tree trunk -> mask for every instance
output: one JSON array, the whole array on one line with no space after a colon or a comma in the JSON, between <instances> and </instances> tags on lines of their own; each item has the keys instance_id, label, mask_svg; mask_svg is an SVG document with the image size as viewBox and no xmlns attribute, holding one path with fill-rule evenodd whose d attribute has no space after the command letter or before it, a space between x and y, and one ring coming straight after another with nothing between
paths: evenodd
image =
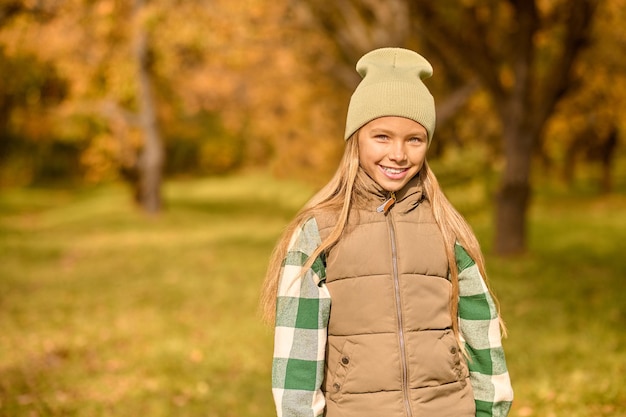
<instances>
[{"instance_id":1,"label":"tree trunk","mask_svg":"<svg viewBox=\"0 0 626 417\"><path fill-rule=\"evenodd\" d=\"M494 251L501 255L512 255L524 252L526 248L526 215L530 200L530 180L532 149L535 139L532 134L518 124L508 123L503 132L505 145L504 149L506 165L502 176L500 188L496 195L496 214L495 223L496 229Z\"/></svg>"},{"instance_id":2,"label":"tree trunk","mask_svg":"<svg viewBox=\"0 0 626 417\"><path fill-rule=\"evenodd\" d=\"M164 155L163 146L156 115L156 108L152 84L152 76L149 59L148 35L140 17L144 3L144 0L135 0L136 29L135 50L135 57L137 68L139 119L144 138L143 145L138 160L139 182L138 198L140 206L148 213L156 213L160 211L162 206L161 190L162 176L162 171L164 163Z\"/></svg>"},{"instance_id":3,"label":"tree trunk","mask_svg":"<svg viewBox=\"0 0 626 417\"><path fill-rule=\"evenodd\" d=\"M599 158L601 165L602 175L600 181L600 188L603 193L608 194L612 191L613 186L612 175L612 168L614 160L615 152L617 148L619 137L618 129L617 126L613 126L607 137L600 146L599 153Z\"/></svg>"}]
</instances>

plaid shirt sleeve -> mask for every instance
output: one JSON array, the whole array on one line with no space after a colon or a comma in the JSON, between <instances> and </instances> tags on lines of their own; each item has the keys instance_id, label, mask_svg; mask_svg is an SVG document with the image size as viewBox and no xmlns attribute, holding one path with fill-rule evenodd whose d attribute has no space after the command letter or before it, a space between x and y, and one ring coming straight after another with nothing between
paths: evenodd
<instances>
[{"instance_id":1,"label":"plaid shirt sleeve","mask_svg":"<svg viewBox=\"0 0 626 417\"><path fill-rule=\"evenodd\" d=\"M497 309L477 266L462 247L456 244L455 251L459 273L459 325L462 340L469 355L468 365L470 372L470 377L475 399L477 417L507 417L514 397L506 364L505 357L501 341L501 333Z\"/></svg>"},{"instance_id":2,"label":"plaid shirt sleeve","mask_svg":"<svg viewBox=\"0 0 626 417\"><path fill-rule=\"evenodd\" d=\"M309 269L302 274L302 269L310 255L321 243L318 228L315 219L309 219L292 237L286 257L284 261L278 288L274 351L272 374L272 389L278 417L316 417L324 415L325 401L321 388L324 374L324 362L330 306L330 295L325 284L325 268L323 260L318 257Z\"/></svg>"}]
</instances>

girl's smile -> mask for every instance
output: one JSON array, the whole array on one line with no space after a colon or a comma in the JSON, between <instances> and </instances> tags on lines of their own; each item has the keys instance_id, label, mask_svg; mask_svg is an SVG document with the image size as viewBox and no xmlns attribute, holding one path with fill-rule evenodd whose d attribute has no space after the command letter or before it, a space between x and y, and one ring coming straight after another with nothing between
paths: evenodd
<instances>
[{"instance_id":1,"label":"girl's smile","mask_svg":"<svg viewBox=\"0 0 626 417\"><path fill-rule=\"evenodd\" d=\"M408 169L404 168L394 168L382 166L379 166L386 176L390 177L389 178L397 180L402 178L408 171Z\"/></svg>"},{"instance_id":2,"label":"girl's smile","mask_svg":"<svg viewBox=\"0 0 626 417\"><path fill-rule=\"evenodd\" d=\"M410 119L393 116L387 116L378 118L368 123L361 128L358 134L359 158L360 165L370 177L386 190L392 192L402 189L422 168L426 155L428 141L426 129L418 123Z\"/></svg>"}]
</instances>

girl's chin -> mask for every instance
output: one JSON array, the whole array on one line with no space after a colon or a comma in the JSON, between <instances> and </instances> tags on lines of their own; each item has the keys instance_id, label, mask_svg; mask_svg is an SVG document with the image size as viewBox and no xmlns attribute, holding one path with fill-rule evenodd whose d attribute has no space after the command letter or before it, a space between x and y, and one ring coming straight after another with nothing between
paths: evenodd
<instances>
[{"instance_id":1,"label":"girl's chin","mask_svg":"<svg viewBox=\"0 0 626 417\"><path fill-rule=\"evenodd\" d=\"M392 180L391 180L387 178L381 178L377 180L378 184L385 190L389 192L394 192L398 191L404 187L408 182L408 179L403 179L402 181Z\"/></svg>"}]
</instances>

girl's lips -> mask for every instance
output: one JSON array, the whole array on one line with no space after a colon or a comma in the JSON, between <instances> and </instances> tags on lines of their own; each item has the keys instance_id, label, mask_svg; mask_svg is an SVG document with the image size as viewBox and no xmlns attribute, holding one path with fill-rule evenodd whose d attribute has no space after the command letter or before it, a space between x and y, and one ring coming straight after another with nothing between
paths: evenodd
<instances>
[{"instance_id":1,"label":"girl's lips","mask_svg":"<svg viewBox=\"0 0 626 417\"><path fill-rule=\"evenodd\" d=\"M379 166L379 167L384 175L389 178L394 180L401 179L403 178L408 170L408 168L397 168L387 167L380 165Z\"/></svg>"}]
</instances>

